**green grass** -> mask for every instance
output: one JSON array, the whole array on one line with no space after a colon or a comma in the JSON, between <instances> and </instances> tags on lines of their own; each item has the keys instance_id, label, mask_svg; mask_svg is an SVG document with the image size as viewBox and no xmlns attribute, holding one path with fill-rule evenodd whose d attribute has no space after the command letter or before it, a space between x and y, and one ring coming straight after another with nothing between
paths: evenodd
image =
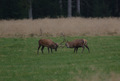
<instances>
[{"instance_id":1,"label":"green grass","mask_svg":"<svg viewBox=\"0 0 120 81\"><path fill-rule=\"evenodd\" d=\"M49 55L46 47L44 50L44 54L41 54L41 51L39 51L39 55L37 55L38 41L41 38L0 38L0 81L120 81L120 37L118 36L98 36L94 37L66 37L66 39L71 40L69 41L80 38L84 38L88 40L88 45L90 49L91 52L89 54L87 49L84 50L83 54L81 53L82 49L83 48L79 48L77 55L73 53L73 49L67 48L58 48L58 52L53 51L53 54L49 53ZM49 38L56 42L60 43L63 39L62 37L47 37Z\"/></svg>"}]
</instances>

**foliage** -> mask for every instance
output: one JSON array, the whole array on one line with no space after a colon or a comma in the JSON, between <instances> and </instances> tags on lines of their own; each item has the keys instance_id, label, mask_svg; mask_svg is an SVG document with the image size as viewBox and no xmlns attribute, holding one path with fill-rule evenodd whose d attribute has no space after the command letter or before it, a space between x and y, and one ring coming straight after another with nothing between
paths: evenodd
<instances>
[{"instance_id":1,"label":"foliage","mask_svg":"<svg viewBox=\"0 0 120 81\"><path fill-rule=\"evenodd\" d=\"M80 0L80 13L81 11L80 16L78 13L77 15L76 8L77 10L76 6L77 2L76 0L72 0L72 15L74 16L91 17L111 17L111 16L115 17L119 17L120 15L120 0L108 0L110 1L106 0ZM67 15L67 7L68 3L67 5L68 0L62 0L62 9L60 9L60 7L59 0L32 0L32 6L33 17L34 19L39 18L49 17L52 18L62 17L66 17ZM17 19L28 18L28 12L30 7L28 6L30 5L28 0L0 0L0 19Z\"/></svg>"},{"instance_id":2,"label":"foliage","mask_svg":"<svg viewBox=\"0 0 120 81\"><path fill-rule=\"evenodd\" d=\"M34 18L38 18L43 17L41 18L46 17L52 17L52 18L56 17L60 15L60 14L59 10L60 12L59 5L59 1L57 0L48 0L50 1L46 0L36 0L34 1L33 2L33 16Z\"/></svg>"},{"instance_id":3,"label":"foliage","mask_svg":"<svg viewBox=\"0 0 120 81\"><path fill-rule=\"evenodd\" d=\"M0 3L0 19L16 19L27 18L28 10L27 12L28 8L28 4L26 0L1 0Z\"/></svg>"}]
</instances>

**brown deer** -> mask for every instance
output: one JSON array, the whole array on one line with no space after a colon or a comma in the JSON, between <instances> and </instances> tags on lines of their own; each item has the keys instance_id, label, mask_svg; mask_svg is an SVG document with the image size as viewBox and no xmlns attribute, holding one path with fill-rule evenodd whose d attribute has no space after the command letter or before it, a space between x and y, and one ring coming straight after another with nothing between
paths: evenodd
<instances>
[{"instance_id":1,"label":"brown deer","mask_svg":"<svg viewBox=\"0 0 120 81\"><path fill-rule=\"evenodd\" d=\"M39 41L39 45L37 53L38 55L40 47L42 46L41 50L43 54L43 50L45 46L46 47L48 48L48 54L49 52L49 47L51 49L51 53L52 53L52 49L56 49L54 50L57 51L58 45L58 44L53 42L52 40L48 39L40 39Z\"/></svg>"},{"instance_id":2,"label":"brown deer","mask_svg":"<svg viewBox=\"0 0 120 81\"><path fill-rule=\"evenodd\" d=\"M82 47L83 48L82 53L83 53L85 46L87 48L90 53L89 48L87 45L87 40L83 39L77 39L75 40L74 40L70 42L66 42L65 46L68 48L74 48L74 54L76 52L77 53L79 47Z\"/></svg>"}]
</instances>

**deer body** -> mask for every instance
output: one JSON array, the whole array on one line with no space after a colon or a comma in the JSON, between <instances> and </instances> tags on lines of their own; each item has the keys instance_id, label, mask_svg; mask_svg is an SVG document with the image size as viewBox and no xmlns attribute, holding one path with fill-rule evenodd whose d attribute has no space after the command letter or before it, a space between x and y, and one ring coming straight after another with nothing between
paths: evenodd
<instances>
[{"instance_id":1,"label":"deer body","mask_svg":"<svg viewBox=\"0 0 120 81\"><path fill-rule=\"evenodd\" d=\"M88 50L89 52L89 47L87 45L87 40L83 39L77 39L70 42L68 42L64 45L66 45L66 47L70 48L74 48L74 52L78 53L77 52L79 47L82 47L83 48L82 53L83 53L85 46Z\"/></svg>"},{"instance_id":2,"label":"deer body","mask_svg":"<svg viewBox=\"0 0 120 81\"><path fill-rule=\"evenodd\" d=\"M40 39L39 42L38 52L39 54L39 50L41 46L42 46L41 50L43 54L43 50L45 46L46 47L48 48L48 54L49 52L49 47L51 49L51 53L52 53L52 49L56 49L54 50L57 51L58 45L58 44L53 42L52 40L48 39Z\"/></svg>"}]
</instances>

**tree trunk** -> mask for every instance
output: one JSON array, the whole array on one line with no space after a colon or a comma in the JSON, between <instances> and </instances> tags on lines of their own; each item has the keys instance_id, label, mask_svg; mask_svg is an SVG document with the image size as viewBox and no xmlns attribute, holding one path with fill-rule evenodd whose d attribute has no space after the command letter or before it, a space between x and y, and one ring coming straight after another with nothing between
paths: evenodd
<instances>
[{"instance_id":1,"label":"tree trunk","mask_svg":"<svg viewBox=\"0 0 120 81\"><path fill-rule=\"evenodd\" d=\"M119 8L118 3L119 5L118 0L116 0L116 11L115 9L116 16L118 16Z\"/></svg>"},{"instance_id":2,"label":"tree trunk","mask_svg":"<svg viewBox=\"0 0 120 81\"><path fill-rule=\"evenodd\" d=\"M72 17L72 0L68 0L68 17Z\"/></svg>"},{"instance_id":3,"label":"tree trunk","mask_svg":"<svg viewBox=\"0 0 120 81\"><path fill-rule=\"evenodd\" d=\"M62 0L59 0L60 9L60 13L62 16Z\"/></svg>"},{"instance_id":4,"label":"tree trunk","mask_svg":"<svg viewBox=\"0 0 120 81\"><path fill-rule=\"evenodd\" d=\"M32 12L32 0L29 0L29 6L30 4L29 9L29 13L28 11L29 15L29 19L33 19Z\"/></svg>"},{"instance_id":5,"label":"tree trunk","mask_svg":"<svg viewBox=\"0 0 120 81\"><path fill-rule=\"evenodd\" d=\"M80 0L77 0L77 12L80 16Z\"/></svg>"}]
</instances>

